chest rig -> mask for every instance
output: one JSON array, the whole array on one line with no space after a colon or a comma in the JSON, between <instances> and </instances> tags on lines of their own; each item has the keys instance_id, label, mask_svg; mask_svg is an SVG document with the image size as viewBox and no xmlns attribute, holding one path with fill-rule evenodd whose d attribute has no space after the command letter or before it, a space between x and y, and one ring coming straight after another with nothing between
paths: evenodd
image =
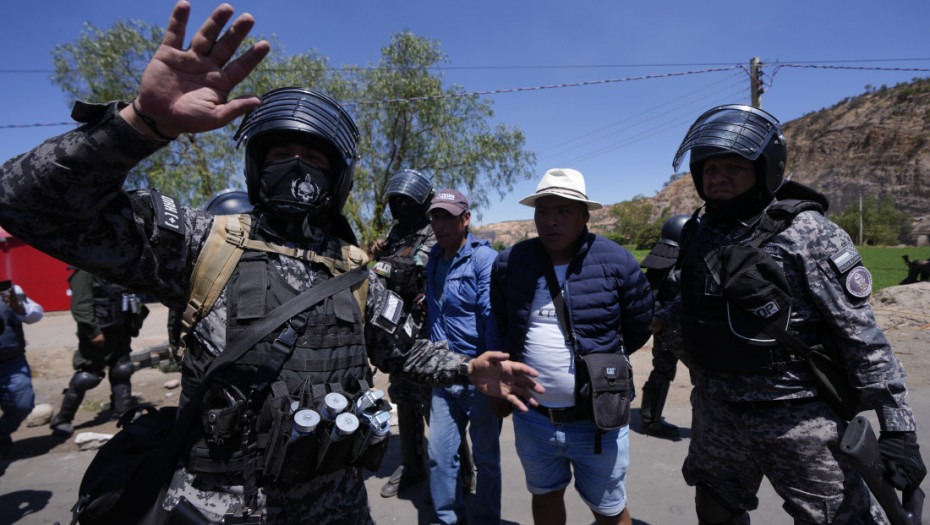
<instances>
[{"instance_id":1,"label":"chest rig","mask_svg":"<svg viewBox=\"0 0 930 525\"><path fill-rule=\"evenodd\" d=\"M387 289L397 294L403 302L406 318L398 323L400 330L395 333L402 344L408 344L421 335L426 325L426 308L424 298L426 287L426 271L424 266L417 264L416 256L418 251L432 235L432 228L428 226L417 231L395 239L389 238L382 257L381 256L372 268L375 273L384 284Z\"/></svg>"},{"instance_id":2,"label":"chest rig","mask_svg":"<svg viewBox=\"0 0 930 525\"><path fill-rule=\"evenodd\" d=\"M692 219L683 232L683 250L681 262L681 289L682 303L681 326L684 347L695 363L707 372L736 375L767 375L796 366L803 367L802 358L774 340L753 338L737 333L728 312L728 305L734 298L725 297L723 285L727 278L719 256L726 247ZM809 210L823 213L823 206L813 201L788 199L776 201L765 211L748 236L734 244L762 252L761 246L786 229L798 213Z\"/></svg>"},{"instance_id":3,"label":"chest rig","mask_svg":"<svg viewBox=\"0 0 930 525\"><path fill-rule=\"evenodd\" d=\"M208 384L200 404L200 425L195 425L187 468L193 472L240 475L247 499L255 494L257 486L270 483L295 483L348 466L378 467L387 442L373 439L382 421L371 419L372 414L391 410L388 404L370 393L372 373L367 357L364 334L364 307L367 297L367 258L357 247L344 243L324 255L249 239L250 216L236 216L218 216L196 266L207 263L205 257L213 257L210 267L226 275L212 275L195 267L189 311L191 320L202 318L224 288L226 292L226 341L228 345L282 308L286 308L301 292L290 285L276 265L276 253L307 261L315 267L314 287L347 282L266 334ZM326 395L335 392L344 395L359 423L358 430L346 440L332 433L334 421L322 420L315 432L295 433L295 413L302 409L319 410ZM212 359L187 332L181 338L189 348L182 363L186 375L196 377ZM207 286L195 294L205 278Z\"/></svg>"}]
</instances>

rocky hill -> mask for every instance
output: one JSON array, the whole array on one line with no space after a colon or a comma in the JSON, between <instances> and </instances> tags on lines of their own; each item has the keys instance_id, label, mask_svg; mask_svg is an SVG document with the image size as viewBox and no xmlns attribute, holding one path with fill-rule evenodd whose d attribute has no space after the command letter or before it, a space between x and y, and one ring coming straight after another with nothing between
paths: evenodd
<instances>
[{"instance_id":1,"label":"rocky hill","mask_svg":"<svg viewBox=\"0 0 930 525\"><path fill-rule=\"evenodd\" d=\"M930 229L930 103L930 79L916 79L912 82L871 90L857 97L845 99L832 106L783 124L783 131L789 144L789 158L786 172L791 179L811 186L827 195L831 203L830 213L837 213L856 202L860 195L893 196L898 208L912 215L915 219L912 235L914 242L926 242ZM692 213L700 204L688 173L674 178L653 197L653 219L680 213ZM476 228L476 234L507 246L536 234L532 221L509 221ZM591 231L604 233L616 227L617 220L609 204L602 210L592 213Z\"/></svg>"}]
</instances>

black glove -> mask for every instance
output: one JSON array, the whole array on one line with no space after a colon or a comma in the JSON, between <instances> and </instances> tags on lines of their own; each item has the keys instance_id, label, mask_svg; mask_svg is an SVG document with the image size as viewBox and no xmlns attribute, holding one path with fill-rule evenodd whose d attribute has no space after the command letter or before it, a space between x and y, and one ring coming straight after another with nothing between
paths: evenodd
<instances>
[{"instance_id":1,"label":"black glove","mask_svg":"<svg viewBox=\"0 0 930 525\"><path fill-rule=\"evenodd\" d=\"M882 431L878 443L880 454L885 464L886 469L885 476L894 487L900 490L917 488L927 474L927 470L922 459L917 441L916 432L902 432Z\"/></svg>"}]
</instances>

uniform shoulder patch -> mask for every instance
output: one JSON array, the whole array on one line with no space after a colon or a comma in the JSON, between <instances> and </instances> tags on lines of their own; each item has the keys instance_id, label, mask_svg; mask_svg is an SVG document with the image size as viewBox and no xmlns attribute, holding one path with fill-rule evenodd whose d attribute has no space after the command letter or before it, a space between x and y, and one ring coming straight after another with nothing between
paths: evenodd
<instances>
[{"instance_id":1,"label":"uniform shoulder patch","mask_svg":"<svg viewBox=\"0 0 930 525\"><path fill-rule=\"evenodd\" d=\"M872 288L872 278L868 269L863 266L857 266L850 271L846 276L844 284L847 292L854 297L860 298L866 298L871 294Z\"/></svg>"},{"instance_id":2,"label":"uniform shoulder patch","mask_svg":"<svg viewBox=\"0 0 930 525\"><path fill-rule=\"evenodd\" d=\"M180 207L176 200L152 189L151 193L152 201L155 213L155 220L158 227L183 235L184 233L184 223L181 218Z\"/></svg>"},{"instance_id":3,"label":"uniform shoulder patch","mask_svg":"<svg viewBox=\"0 0 930 525\"><path fill-rule=\"evenodd\" d=\"M831 255L829 260L831 265L837 273L841 275L846 273L855 266L861 262L861 257L857 251L844 248Z\"/></svg>"}]
</instances>

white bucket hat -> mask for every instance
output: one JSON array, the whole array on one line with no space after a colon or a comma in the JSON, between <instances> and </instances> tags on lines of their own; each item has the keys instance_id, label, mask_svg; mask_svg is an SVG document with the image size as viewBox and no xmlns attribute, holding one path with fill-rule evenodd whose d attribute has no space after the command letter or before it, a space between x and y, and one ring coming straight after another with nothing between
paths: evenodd
<instances>
[{"instance_id":1,"label":"white bucket hat","mask_svg":"<svg viewBox=\"0 0 930 525\"><path fill-rule=\"evenodd\" d=\"M547 171L537 186L535 193L522 199L519 203L534 208L537 199L546 196L555 196L586 203L589 211L597 210L603 208L600 203L587 199L584 176L577 170L564 168L555 168Z\"/></svg>"}]
</instances>

